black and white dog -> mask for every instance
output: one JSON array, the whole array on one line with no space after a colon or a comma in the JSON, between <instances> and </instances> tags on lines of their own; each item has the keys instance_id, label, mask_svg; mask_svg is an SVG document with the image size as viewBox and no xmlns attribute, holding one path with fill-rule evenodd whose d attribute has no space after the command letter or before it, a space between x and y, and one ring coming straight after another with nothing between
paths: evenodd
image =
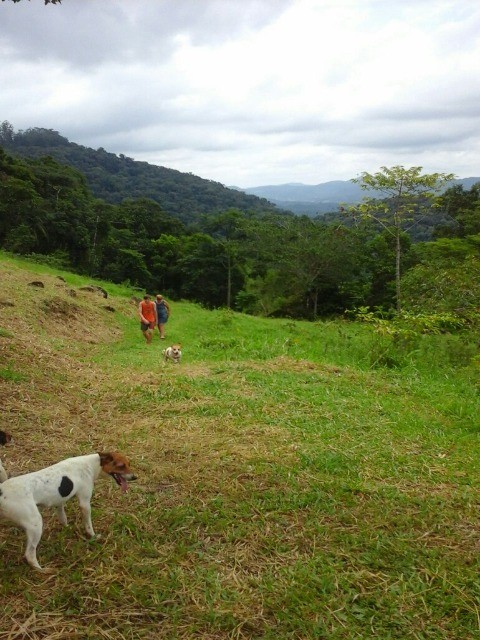
<instances>
[{"instance_id":1,"label":"black and white dog","mask_svg":"<svg viewBox=\"0 0 480 640\"><path fill-rule=\"evenodd\" d=\"M63 504L77 494L82 515L83 524L88 536L95 537L91 519L91 498L95 482L101 474L111 476L123 491L127 491L127 481L137 479L131 472L128 458L117 452L112 453L98 453L70 458L38 471L6 479L0 486L0 515L25 530L27 538L25 558L29 565L37 570L44 571L37 560L36 550L41 538L43 529L43 521L38 506L55 507L59 520L64 525L68 524Z\"/></svg>"}]
</instances>

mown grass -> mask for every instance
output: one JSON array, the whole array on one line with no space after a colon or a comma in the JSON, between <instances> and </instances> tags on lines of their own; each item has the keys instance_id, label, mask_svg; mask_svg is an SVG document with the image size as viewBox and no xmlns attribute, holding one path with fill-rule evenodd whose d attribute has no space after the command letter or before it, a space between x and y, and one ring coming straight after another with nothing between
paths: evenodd
<instances>
[{"instance_id":1,"label":"mown grass","mask_svg":"<svg viewBox=\"0 0 480 640\"><path fill-rule=\"evenodd\" d=\"M6 296L16 307L0 307L0 345L5 375L0 375L3 427L14 433L16 444L1 451L5 466L14 474L41 467L65 457L115 446L129 455L140 478L123 497L109 481L98 483L93 500L95 528L103 538L89 543L81 535L76 505L68 504L71 524L63 530L48 513L39 553L40 562L57 570L53 577L43 577L22 564L23 534L2 526L0 638L190 638L345 639L356 638L469 639L480 635L478 490L479 470L478 370L457 358L450 336L428 339L413 353L400 353L402 366L380 367L372 355L389 348L364 325L346 322L311 323L253 318L223 310L209 311L188 303L173 302L167 342L182 341L185 358L180 366L163 364L158 336L150 347L144 344L127 288L108 297L116 313L103 311L103 299L83 293L72 299L56 280L57 272L37 271L45 282L45 290L29 290L30 268L11 259L0 264ZM27 299L29 315L14 322ZM60 298L67 304L42 304Z\"/></svg>"}]
</instances>

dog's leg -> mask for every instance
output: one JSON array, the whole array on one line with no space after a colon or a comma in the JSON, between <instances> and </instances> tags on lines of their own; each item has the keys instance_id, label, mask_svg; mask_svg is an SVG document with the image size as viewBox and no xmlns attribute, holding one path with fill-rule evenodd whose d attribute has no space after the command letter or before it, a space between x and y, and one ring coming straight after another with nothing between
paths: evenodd
<instances>
[{"instance_id":1,"label":"dog's leg","mask_svg":"<svg viewBox=\"0 0 480 640\"><path fill-rule=\"evenodd\" d=\"M58 506L56 509L57 516L62 525L66 526L68 524L67 517L65 511L63 503L62 505Z\"/></svg>"},{"instance_id":2,"label":"dog's leg","mask_svg":"<svg viewBox=\"0 0 480 640\"><path fill-rule=\"evenodd\" d=\"M41 539L43 530L43 521L40 513L36 505L32 505L32 510L28 513L28 517L22 522L17 521L25 530L27 537L27 542L24 557L28 564L35 569L47 573L53 571L50 569L43 569L40 565L37 558L36 551L38 545Z\"/></svg>"},{"instance_id":3,"label":"dog's leg","mask_svg":"<svg viewBox=\"0 0 480 640\"><path fill-rule=\"evenodd\" d=\"M93 527L91 517L91 493L85 494L81 494L77 494L82 515L82 519L85 530L88 536L91 538L95 537L95 533Z\"/></svg>"},{"instance_id":4,"label":"dog's leg","mask_svg":"<svg viewBox=\"0 0 480 640\"><path fill-rule=\"evenodd\" d=\"M1 483L7 480L8 478L7 474L1 462L0 463L0 483Z\"/></svg>"},{"instance_id":5,"label":"dog's leg","mask_svg":"<svg viewBox=\"0 0 480 640\"><path fill-rule=\"evenodd\" d=\"M4 501L2 505L2 515L16 525L24 529L27 537L27 542L24 557L28 564L33 568L40 571L49 572L49 570L43 570L37 559L36 550L42 536L43 528L43 522L42 517L35 502L31 499L26 501Z\"/></svg>"},{"instance_id":6,"label":"dog's leg","mask_svg":"<svg viewBox=\"0 0 480 640\"><path fill-rule=\"evenodd\" d=\"M27 543L25 553L25 558L27 562L31 567L43 572L43 570L38 561L36 554L36 550L41 538L43 530L43 522L39 513L38 518L34 523L33 519L25 529L27 537Z\"/></svg>"}]
</instances>

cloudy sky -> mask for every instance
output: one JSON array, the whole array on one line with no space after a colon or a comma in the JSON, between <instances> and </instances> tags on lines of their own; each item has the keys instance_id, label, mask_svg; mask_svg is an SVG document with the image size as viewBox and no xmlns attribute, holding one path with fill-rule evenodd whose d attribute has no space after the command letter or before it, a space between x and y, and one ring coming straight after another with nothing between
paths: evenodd
<instances>
[{"instance_id":1,"label":"cloudy sky","mask_svg":"<svg viewBox=\"0 0 480 640\"><path fill-rule=\"evenodd\" d=\"M476 0L235 0L63 0L61 5L44 5L43 0L0 1L0 121L8 120L16 130L32 127L53 128L73 142L146 161L239 187L296 182L315 184L335 179L347 180L364 171L373 172L386 165L422 166L425 172L453 172L459 177L480 176L480 3Z\"/></svg>"}]
</instances>

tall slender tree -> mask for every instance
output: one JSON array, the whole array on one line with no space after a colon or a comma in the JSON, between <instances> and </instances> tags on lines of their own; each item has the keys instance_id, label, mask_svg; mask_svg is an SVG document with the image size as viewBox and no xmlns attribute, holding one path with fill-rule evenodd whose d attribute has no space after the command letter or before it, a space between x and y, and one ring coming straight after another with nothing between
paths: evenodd
<instances>
[{"instance_id":1,"label":"tall slender tree","mask_svg":"<svg viewBox=\"0 0 480 640\"><path fill-rule=\"evenodd\" d=\"M248 215L236 209L230 209L230 210L216 214L205 216L204 225L206 231L214 237L219 246L223 247L223 255L222 262L225 266L226 280L226 299L225 301L227 308L232 308L232 303L235 273L238 281L238 275L241 271L241 247L245 237L245 225Z\"/></svg>"},{"instance_id":2,"label":"tall slender tree","mask_svg":"<svg viewBox=\"0 0 480 640\"><path fill-rule=\"evenodd\" d=\"M429 174L422 174L422 167L415 166L408 169L400 165L389 168L383 166L379 172L372 174L363 172L358 178L351 180L359 185L363 191L375 191L381 198L372 198L366 197L362 203L349 209L349 213L353 215L373 219L395 238L395 261L396 305L397 311L401 311L401 240L402 232L407 231L416 224L438 203L440 191L455 178L454 174L437 173Z\"/></svg>"}]
</instances>

